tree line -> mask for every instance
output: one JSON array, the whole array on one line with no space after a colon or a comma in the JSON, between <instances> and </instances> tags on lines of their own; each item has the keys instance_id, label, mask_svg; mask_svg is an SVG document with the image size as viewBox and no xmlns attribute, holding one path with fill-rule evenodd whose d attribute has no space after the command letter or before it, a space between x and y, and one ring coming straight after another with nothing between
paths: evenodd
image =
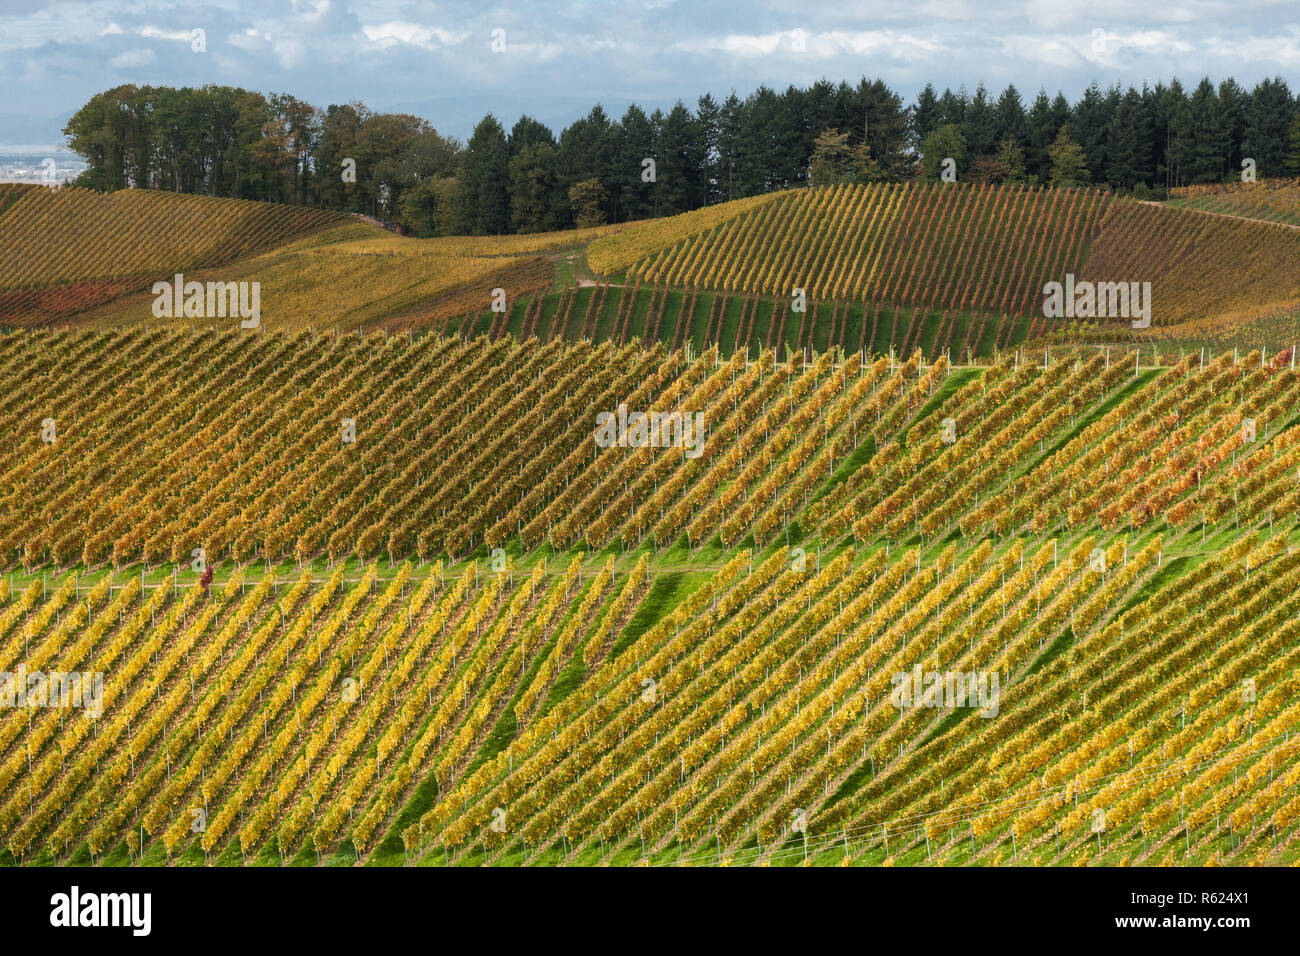
<instances>
[{"instance_id":1,"label":"tree line","mask_svg":"<svg viewBox=\"0 0 1300 956\"><path fill-rule=\"evenodd\" d=\"M491 114L478 123L467 143L441 134L422 117L373 111L360 102L318 108L293 96L211 85L195 89L124 85L96 95L70 118L63 133L89 166L75 184L97 189L148 188L305 205L370 214L418 235L523 233L670 215L722 201L805 184L951 178L979 182L1088 183L1157 198L1174 186L1236 179L1249 159L1260 178L1300 174L1300 101L1281 78L1263 80L1248 91L1231 78L1186 89L1178 80L1139 89L1090 85L1075 103L1042 90L1027 104L1013 84L994 97L981 83L973 94L926 86L910 106L881 80L863 79L854 85L824 81L779 92L764 85L745 97L699 97L693 110L682 103L649 113L634 104L617 120L598 105L558 134L525 114L508 130Z\"/></svg>"}]
</instances>

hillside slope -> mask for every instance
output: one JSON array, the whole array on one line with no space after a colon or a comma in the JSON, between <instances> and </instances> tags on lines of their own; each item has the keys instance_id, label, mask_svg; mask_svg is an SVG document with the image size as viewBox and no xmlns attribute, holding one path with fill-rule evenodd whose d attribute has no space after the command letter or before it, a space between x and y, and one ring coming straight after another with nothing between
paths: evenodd
<instances>
[{"instance_id":1,"label":"hillside slope","mask_svg":"<svg viewBox=\"0 0 1300 956\"><path fill-rule=\"evenodd\" d=\"M0 840L15 862L420 863L700 862L1174 864L1295 862L1300 770L1300 625L1285 599L1300 579L1296 534L1300 380L1290 356L1173 356L1158 368L1101 348L959 369L915 353L905 361L823 353L806 363L577 343L448 338L120 331L7 337L0 358L3 496L0 502L0 667L104 673L101 723L41 710L0 716ZM703 415L703 432L678 448L597 443L596 413L627 408ZM979 700L897 698L898 680L919 672L971 675ZM219 573L209 593L197 580L196 554Z\"/></svg>"},{"instance_id":2,"label":"hillside slope","mask_svg":"<svg viewBox=\"0 0 1300 956\"><path fill-rule=\"evenodd\" d=\"M1098 220L1111 200L1107 193L927 184L832 187L789 191L770 202L635 263L630 274L651 282L787 296L797 287L815 299L836 298L949 308L1027 313L1041 304L1041 285L1050 279L1082 267Z\"/></svg>"},{"instance_id":3,"label":"hillside slope","mask_svg":"<svg viewBox=\"0 0 1300 956\"><path fill-rule=\"evenodd\" d=\"M1183 208L1225 215L1280 222L1300 227L1300 179L1269 179L1248 183L1204 184L1173 189L1167 204L1176 208Z\"/></svg>"},{"instance_id":4,"label":"hillside slope","mask_svg":"<svg viewBox=\"0 0 1300 956\"><path fill-rule=\"evenodd\" d=\"M717 344L726 356L738 348L802 351L831 348L909 351L916 347L982 357L1021 343L1085 341L1135 344L1155 340L1278 348L1290 344L1300 307L1300 231L1278 224L1114 198L1105 192L951 184L906 184L799 189L731 202L660 220L525 236L425 239L399 237L356 219L298 209L141 191L110 194L21 188L6 192L0 239L19 253L0 274L0 322L12 326L66 320L105 329L156 322L149 287L181 270L190 280L259 282L263 322L273 330L409 328L599 340ZM1151 329L1134 330L1126 317L1046 318L1044 286L1071 275L1081 282L1151 282ZM186 317L167 322L212 329L213 318Z\"/></svg>"},{"instance_id":5,"label":"hillside slope","mask_svg":"<svg viewBox=\"0 0 1300 956\"><path fill-rule=\"evenodd\" d=\"M12 188L0 198L0 246L6 253L0 268L0 323L7 325L41 325L76 313L174 274L234 261L349 219L346 215L299 207L142 190L103 193L71 187L52 189L33 186Z\"/></svg>"}]
</instances>

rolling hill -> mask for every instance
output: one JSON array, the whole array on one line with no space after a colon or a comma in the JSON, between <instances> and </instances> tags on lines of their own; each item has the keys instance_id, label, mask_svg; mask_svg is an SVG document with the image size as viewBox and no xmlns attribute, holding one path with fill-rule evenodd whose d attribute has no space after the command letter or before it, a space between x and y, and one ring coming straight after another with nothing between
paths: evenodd
<instances>
[{"instance_id":1,"label":"rolling hill","mask_svg":"<svg viewBox=\"0 0 1300 956\"><path fill-rule=\"evenodd\" d=\"M1300 374L1287 336L1300 299L1294 231L1284 225L1135 202L1098 191L910 185L797 190L589 232L414 240L353 218L162 194L0 191L0 237L24 253L4 266L9 324L38 325L0 337L0 673L41 676L0 712L0 860L17 865L1273 865L1299 862L1300 623L1287 601L1300 580ZM1039 295L1063 271L1086 281L1152 281L1154 327L1045 320ZM179 270L196 280L262 282L263 323L247 330L228 317L156 318L149 285Z\"/></svg>"}]
</instances>

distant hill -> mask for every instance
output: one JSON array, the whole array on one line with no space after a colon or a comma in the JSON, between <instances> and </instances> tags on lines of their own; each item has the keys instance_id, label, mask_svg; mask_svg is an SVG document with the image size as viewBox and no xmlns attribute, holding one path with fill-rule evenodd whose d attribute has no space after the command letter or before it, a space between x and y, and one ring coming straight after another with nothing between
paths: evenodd
<instances>
[{"instance_id":1,"label":"distant hill","mask_svg":"<svg viewBox=\"0 0 1300 956\"><path fill-rule=\"evenodd\" d=\"M583 230L525 235L416 239L400 236L342 213L141 190L107 193L0 186L0 240L13 254L0 269L0 324L12 326L74 321L105 327L153 322L148 291L153 282L182 271L199 280L258 281L267 327L412 328L496 336L659 342L670 348L776 350L949 351L958 361L1026 343L1069 342L1212 344L1286 348L1300 335L1300 229L1207 208L1212 205L1284 215L1292 194L1285 189L1236 191L1184 197L1171 206L1117 197L1103 190L957 184L882 184L790 190L724 203L672 217ZM1045 316L1045 286L1069 282L1150 284L1150 328L1135 329L1128 315Z\"/></svg>"}]
</instances>

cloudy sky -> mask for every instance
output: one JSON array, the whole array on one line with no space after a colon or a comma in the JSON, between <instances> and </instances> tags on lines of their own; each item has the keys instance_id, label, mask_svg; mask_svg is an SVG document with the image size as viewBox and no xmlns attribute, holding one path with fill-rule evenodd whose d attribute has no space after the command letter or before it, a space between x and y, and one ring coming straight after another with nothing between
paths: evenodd
<instances>
[{"instance_id":1,"label":"cloudy sky","mask_svg":"<svg viewBox=\"0 0 1300 956\"><path fill-rule=\"evenodd\" d=\"M599 101L617 115L631 101L652 107L733 89L743 95L762 83L778 86L879 75L910 100L926 81L972 90L981 81L996 90L1013 81L1027 98L1041 85L1074 98L1087 84L1233 76L1245 84L1278 74L1300 89L1300 0L1175 0L1169 3L972 0L741 3L734 0L438 0L276 0L175 3L150 0L0 0L0 143L52 141L63 118L96 92L123 83L185 85L216 83L292 93L317 104L361 100L374 108L416 111L444 132L463 137L488 110L510 124L523 110L558 127Z\"/></svg>"}]
</instances>

